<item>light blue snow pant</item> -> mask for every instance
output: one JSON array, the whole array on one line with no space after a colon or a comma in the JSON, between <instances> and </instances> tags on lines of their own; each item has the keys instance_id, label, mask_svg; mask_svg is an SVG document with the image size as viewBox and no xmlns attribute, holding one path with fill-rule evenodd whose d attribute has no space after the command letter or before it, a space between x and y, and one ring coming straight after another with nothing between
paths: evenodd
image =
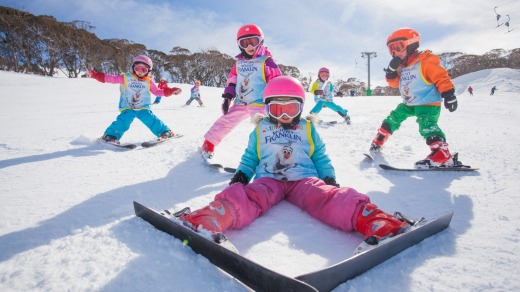
<instances>
[{"instance_id":1,"label":"light blue snow pant","mask_svg":"<svg viewBox=\"0 0 520 292\"><path fill-rule=\"evenodd\" d=\"M311 111L311 113L317 114L322 110L323 106L327 106L325 107L329 108L335 112L337 112L343 117L347 115L348 110L344 109L340 106L332 102L322 100L318 100L316 103L316 104Z\"/></svg>"},{"instance_id":2,"label":"light blue snow pant","mask_svg":"<svg viewBox=\"0 0 520 292\"><path fill-rule=\"evenodd\" d=\"M171 129L163 123L158 117L153 114L151 110L144 109L142 110L124 110L119 114L117 118L106 130L104 134L114 136L119 141L123 135L129 128L134 119L137 118L154 133L157 137L164 132Z\"/></svg>"}]
</instances>

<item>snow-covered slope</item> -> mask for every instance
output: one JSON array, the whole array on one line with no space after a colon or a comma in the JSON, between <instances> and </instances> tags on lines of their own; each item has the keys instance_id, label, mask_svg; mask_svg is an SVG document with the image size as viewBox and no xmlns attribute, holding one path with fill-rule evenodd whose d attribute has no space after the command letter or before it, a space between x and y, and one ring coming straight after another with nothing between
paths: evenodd
<instances>
[{"instance_id":1,"label":"snow-covered slope","mask_svg":"<svg viewBox=\"0 0 520 292\"><path fill-rule=\"evenodd\" d=\"M108 149L94 142L117 116L118 86L99 83L91 79L46 78L0 71L1 104L0 113L0 291L248 291L244 287L177 240L157 230L133 215L132 201L137 201L157 209L197 208L205 205L228 184L231 175L213 172L203 164L197 152L205 132L219 115L222 89L203 87L201 93L206 107L182 106L187 99L190 85L178 84L185 92L179 96L166 98L152 110L173 129L185 136L155 148L120 151ZM519 187L517 183L520 159L515 154L520 147L518 128L520 121L520 71L507 69L496 69L477 72L455 79L460 109L452 113L442 110L440 125L446 133L452 151L459 152L462 162L482 169L475 173L400 173L384 171L362 159L383 119L400 101L400 97L348 97L335 100L348 109L353 125L318 126L336 170L338 183L368 194L382 209L391 212L398 210L410 216L434 217L449 211L455 212L451 226L446 231L409 249L374 269L338 287L335 291L473 291L478 290L511 291L520 290L520 281L516 275L520 268ZM346 234L322 224L288 203L282 202L243 230L229 232L228 236L245 256L280 272L294 276L333 264L349 256L362 238L357 234ZM390 139L385 147L383 161L400 166L410 166L427 155L429 150L420 136L414 119L409 119ZM245 120L218 146L215 159L231 166L238 163L253 125ZM137 119L123 138L123 142L137 142L154 139L152 135ZM320 115L325 120L339 119L338 115L325 108ZM305 112L309 111L314 102L309 94ZM475 88L475 96L467 95L467 84ZM489 96L489 90L495 84L499 89L494 96Z\"/></svg>"}]
</instances>

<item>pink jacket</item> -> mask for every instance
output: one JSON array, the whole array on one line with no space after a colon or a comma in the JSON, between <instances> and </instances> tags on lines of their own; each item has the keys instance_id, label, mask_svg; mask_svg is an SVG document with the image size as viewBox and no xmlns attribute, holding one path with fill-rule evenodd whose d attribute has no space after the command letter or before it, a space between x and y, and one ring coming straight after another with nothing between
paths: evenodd
<instances>
[{"instance_id":1,"label":"pink jacket","mask_svg":"<svg viewBox=\"0 0 520 292\"><path fill-rule=\"evenodd\" d=\"M260 45L257 50L253 56L253 59L262 56L272 56L266 61L264 70L265 70L266 83L275 77L282 75L282 73L278 66L273 59L272 55L268 49L262 45ZM226 85L232 83L237 84L237 75L236 62L228 75ZM234 58L241 60L245 60L245 58L241 53Z\"/></svg>"}]
</instances>

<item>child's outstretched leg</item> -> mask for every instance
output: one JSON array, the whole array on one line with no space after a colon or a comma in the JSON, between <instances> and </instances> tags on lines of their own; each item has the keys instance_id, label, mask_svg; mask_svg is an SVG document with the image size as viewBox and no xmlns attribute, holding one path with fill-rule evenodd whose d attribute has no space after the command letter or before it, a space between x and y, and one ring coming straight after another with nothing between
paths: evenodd
<instances>
[{"instance_id":1,"label":"child's outstretched leg","mask_svg":"<svg viewBox=\"0 0 520 292\"><path fill-rule=\"evenodd\" d=\"M371 203L367 203L360 210L357 217L356 230L365 237L365 241L369 244L377 244L382 239L394 236L403 232L411 226L409 223L402 221L395 217L382 211L375 205Z\"/></svg>"}]
</instances>

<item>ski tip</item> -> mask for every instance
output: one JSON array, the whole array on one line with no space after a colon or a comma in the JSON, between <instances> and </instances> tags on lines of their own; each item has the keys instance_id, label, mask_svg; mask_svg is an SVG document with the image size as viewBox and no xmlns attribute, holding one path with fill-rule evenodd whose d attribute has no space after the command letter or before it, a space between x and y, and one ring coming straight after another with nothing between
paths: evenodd
<instances>
[{"instance_id":1,"label":"ski tip","mask_svg":"<svg viewBox=\"0 0 520 292\"><path fill-rule=\"evenodd\" d=\"M364 155L366 160L370 161L374 161L374 158L371 154L365 153L362 154Z\"/></svg>"}]
</instances>

